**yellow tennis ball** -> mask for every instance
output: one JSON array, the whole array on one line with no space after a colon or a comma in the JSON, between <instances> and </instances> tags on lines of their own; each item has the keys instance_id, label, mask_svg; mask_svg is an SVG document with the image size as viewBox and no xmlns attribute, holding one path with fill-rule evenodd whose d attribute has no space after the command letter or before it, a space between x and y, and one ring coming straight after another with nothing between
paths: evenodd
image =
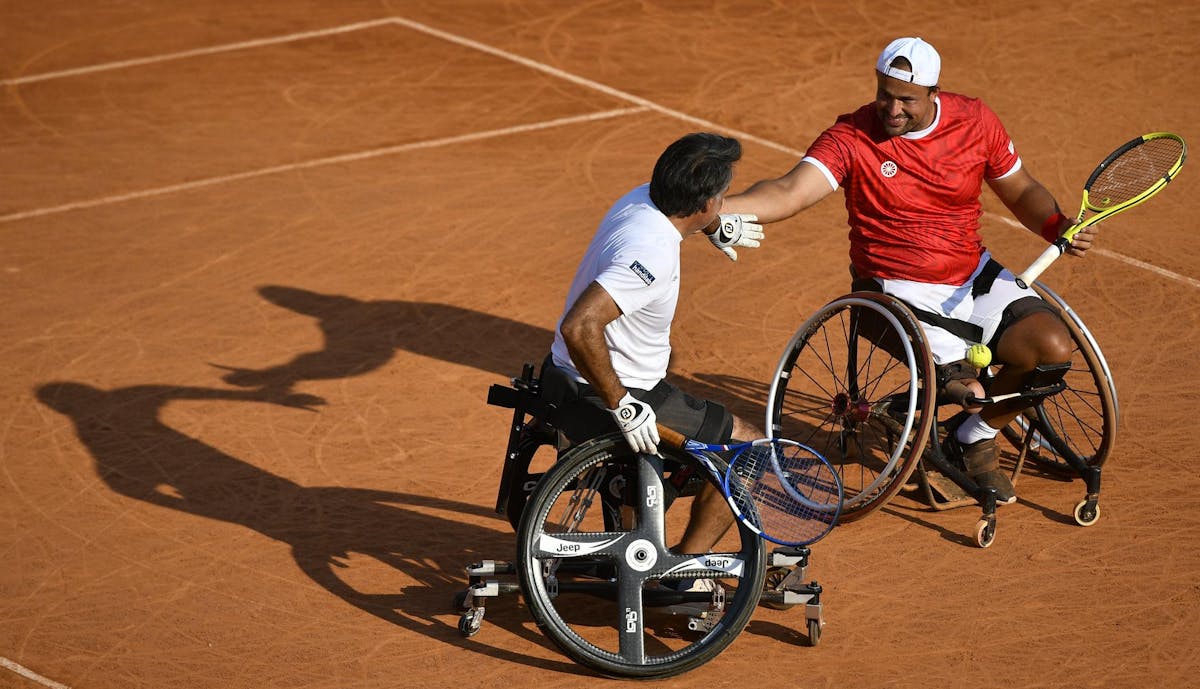
<instances>
[{"instance_id":1,"label":"yellow tennis ball","mask_svg":"<svg viewBox=\"0 0 1200 689\"><path fill-rule=\"evenodd\" d=\"M967 361L974 367L980 369L987 367L991 362L992 354L989 348L983 344L974 344L967 349L966 357Z\"/></svg>"}]
</instances>

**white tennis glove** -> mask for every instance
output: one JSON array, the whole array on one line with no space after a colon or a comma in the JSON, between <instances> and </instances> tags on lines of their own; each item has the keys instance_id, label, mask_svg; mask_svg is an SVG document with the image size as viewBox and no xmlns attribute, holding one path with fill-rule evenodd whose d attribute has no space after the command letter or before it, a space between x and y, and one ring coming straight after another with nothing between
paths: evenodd
<instances>
[{"instance_id":1,"label":"white tennis glove","mask_svg":"<svg viewBox=\"0 0 1200 689\"><path fill-rule=\"evenodd\" d=\"M656 424L656 416L650 405L638 400L626 393L615 409L609 409L624 436L631 447L635 452L647 454L658 454L657 444L660 440Z\"/></svg>"},{"instance_id":2,"label":"white tennis glove","mask_svg":"<svg viewBox=\"0 0 1200 689\"><path fill-rule=\"evenodd\" d=\"M741 247L754 248L760 246L760 240L765 236L761 225L756 224L757 216L749 214L728 214L719 216L719 222L717 230L708 236L713 245L722 251L733 261L737 261L737 251L732 247Z\"/></svg>"}]
</instances>

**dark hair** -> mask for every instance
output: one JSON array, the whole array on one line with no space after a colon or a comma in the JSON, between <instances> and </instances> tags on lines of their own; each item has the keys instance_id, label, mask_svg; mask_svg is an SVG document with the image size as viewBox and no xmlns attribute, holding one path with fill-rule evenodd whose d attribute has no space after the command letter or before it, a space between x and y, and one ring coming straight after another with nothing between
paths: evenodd
<instances>
[{"instance_id":1,"label":"dark hair","mask_svg":"<svg viewBox=\"0 0 1200 689\"><path fill-rule=\"evenodd\" d=\"M732 180L734 163L741 158L741 146L738 140L712 133L702 132L688 134L671 144L659 157L653 171L649 192L652 201L662 213L668 216L687 216L703 210L705 203L725 191Z\"/></svg>"}]
</instances>

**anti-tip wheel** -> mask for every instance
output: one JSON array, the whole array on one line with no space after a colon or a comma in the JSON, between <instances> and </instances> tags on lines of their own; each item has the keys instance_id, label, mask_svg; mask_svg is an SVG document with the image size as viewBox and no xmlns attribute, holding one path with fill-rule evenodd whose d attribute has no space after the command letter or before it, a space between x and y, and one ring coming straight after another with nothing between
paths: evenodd
<instances>
[{"instance_id":1,"label":"anti-tip wheel","mask_svg":"<svg viewBox=\"0 0 1200 689\"><path fill-rule=\"evenodd\" d=\"M982 548L987 548L994 542L996 534L996 525L994 519L985 517L980 519L975 528L975 539L978 546Z\"/></svg>"},{"instance_id":2,"label":"anti-tip wheel","mask_svg":"<svg viewBox=\"0 0 1200 689\"><path fill-rule=\"evenodd\" d=\"M1098 504L1094 500L1085 499L1076 505L1074 512L1074 518L1077 524L1084 526L1091 526L1097 521L1100 515L1100 509Z\"/></svg>"}]
</instances>

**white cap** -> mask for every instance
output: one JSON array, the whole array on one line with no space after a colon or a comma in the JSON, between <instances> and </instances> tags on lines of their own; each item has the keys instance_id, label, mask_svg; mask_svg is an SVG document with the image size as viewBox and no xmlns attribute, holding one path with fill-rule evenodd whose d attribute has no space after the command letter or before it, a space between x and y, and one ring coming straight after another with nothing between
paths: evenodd
<instances>
[{"instance_id":1,"label":"white cap","mask_svg":"<svg viewBox=\"0 0 1200 689\"><path fill-rule=\"evenodd\" d=\"M881 53L877 61L876 70L884 75L915 84L928 87L937 86L941 61L938 52L928 43L917 37L904 37L892 41ZM912 72L890 66L893 61L900 57L906 58L912 67Z\"/></svg>"}]
</instances>

